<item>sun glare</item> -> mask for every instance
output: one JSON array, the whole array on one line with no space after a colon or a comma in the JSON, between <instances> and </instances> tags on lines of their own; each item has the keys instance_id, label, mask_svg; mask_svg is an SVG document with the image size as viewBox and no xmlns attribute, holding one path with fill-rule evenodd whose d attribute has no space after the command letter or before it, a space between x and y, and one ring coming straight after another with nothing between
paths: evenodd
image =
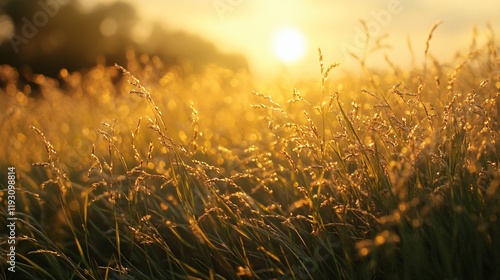
<instances>
[{"instance_id":1,"label":"sun glare","mask_svg":"<svg viewBox=\"0 0 500 280\"><path fill-rule=\"evenodd\" d=\"M292 63L297 61L301 59L305 53L306 45L306 40L302 33L298 30L294 28L285 28L277 31L274 35L272 45L274 53L279 59L286 63Z\"/></svg>"}]
</instances>

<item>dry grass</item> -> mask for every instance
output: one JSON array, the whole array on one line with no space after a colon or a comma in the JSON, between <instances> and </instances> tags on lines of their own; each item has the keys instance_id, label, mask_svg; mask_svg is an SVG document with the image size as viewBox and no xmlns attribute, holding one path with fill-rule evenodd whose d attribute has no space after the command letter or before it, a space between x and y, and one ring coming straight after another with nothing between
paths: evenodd
<instances>
[{"instance_id":1,"label":"dry grass","mask_svg":"<svg viewBox=\"0 0 500 280\"><path fill-rule=\"evenodd\" d=\"M41 93L35 96L29 87L19 87L16 71L4 65L0 72L2 82L0 135L4 148L1 152L1 167L16 166L18 170L17 231L18 272L14 275L4 271L2 276L8 279L126 279L404 279L494 279L500 277L500 236L498 218L500 214L499 130L500 62L494 37L485 46L472 48L451 67L434 59L431 65L405 72L391 64L387 73L370 70L364 58L358 58L364 74L359 81L341 77L338 63L327 67L320 50L321 82L307 84L297 89L281 88L269 93L249 92L254 86L247 75L210 66L203 75L188 75L174 69L167 71L157 59L145 57L132 58L126 67L106 68L99 65L86 74L61 72L61 82L38 75L33 82L40 86ZM1 219L5 223L6 207L1 207ZM6 240L2 235L1 250L5 254ZM1 192L0 201L6 206L5 192Z\"/></svg>"}]
</instances>

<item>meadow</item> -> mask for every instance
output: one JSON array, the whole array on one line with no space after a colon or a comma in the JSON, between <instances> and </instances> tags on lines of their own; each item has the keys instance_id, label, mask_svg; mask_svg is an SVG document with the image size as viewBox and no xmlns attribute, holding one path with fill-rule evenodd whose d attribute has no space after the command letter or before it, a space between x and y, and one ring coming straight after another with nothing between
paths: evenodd
<instances>
[{"instance_id":1,"label":"meadow","mask_svg":"<svg viewBox=\"0 0 500 280\"><path fill-rule=\"evenodd\" d=\"M29 85L21 85L17 71L6 65L0 67L0 111L1 225L7 224L7 167L16 167L16 273L11 273L5 260L0 265L2 279L490 279L500 279L500 153L500 60L493 30L483 45L473 39L469 48L457 53L453 62L441 61L429 52L430 33L424 55L426 63L405 69L388 59L383 69L371 69L366 62L377 43L367 44L367 56L357 57L361 74L349 75L333 60L318 53L318 79L306 82L278 78L267 85L258 84L245 72L237 73L212 65L200 73L189 72L189 66L169 68L156 58L129 53L127 65L111 67L100 65L84 73L61 70L58 80L36 74ZM9 253L7 229L2 226L0 240L2 257Z\"/></svg>"}]
</instances>

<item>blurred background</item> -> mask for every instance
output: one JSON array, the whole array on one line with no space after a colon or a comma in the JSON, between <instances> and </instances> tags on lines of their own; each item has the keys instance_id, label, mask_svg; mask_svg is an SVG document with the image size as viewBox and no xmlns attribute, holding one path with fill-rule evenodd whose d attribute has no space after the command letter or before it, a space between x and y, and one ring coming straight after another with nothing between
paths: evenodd
<instances>
[{"instance_id":1,"label":"blurred background","mask_svg":"<svg viewBox=\"0 0 500 280\"><path fill-rule=\"evenodd\" d=\"M265 79L284 74L299 77L319 77L318 48L322 49L326 63L341 62L347 70L356 68L357 64L352 55L363 56L367 32L378 51L369 57L368 64L374 67L385 66L384 55L388 54L390 60L400 66L421 62L424 56L425 43L430 29L438 21L442 20L431 41L430 54L443 60L452 59L456 51L470 48L475 31L485 36L477 36L477 44L487 36L494 36L500 29L500 2L496 0L472 1L418 1L404 0L362 1L339 1L319 0L315 1L211 0L176 1L172 0L117 1L113 0L0 0L0 64L9 64L18 68L23 75L28 76L32 73L40 73L55 77L62 67L72 71L88 68L100 63L111 65L115 63L124 64L129 49L138 54L156 55L168 66L182 65L195 72L210 64L216 64L235 71L246 70L259 79Z\"/></svg>"}]
</instances>

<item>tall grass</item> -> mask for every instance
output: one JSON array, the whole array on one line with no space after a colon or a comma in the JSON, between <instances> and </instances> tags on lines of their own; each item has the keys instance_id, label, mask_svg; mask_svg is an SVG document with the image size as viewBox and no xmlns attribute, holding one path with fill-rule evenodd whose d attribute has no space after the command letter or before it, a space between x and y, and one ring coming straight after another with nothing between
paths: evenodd
<instances>
[{"instance_id":1,"label":"tall grass","mask_svg":"<svg viewBox=\"0 0 500 280\"><path fill-rule=\"evenodd\" d=\"M406 72L394 66L386 72L370 70L365 57L358 58L364 74L357 78L342 77L341 64L329 64L319 51L320 79L301 88L282 88L275 92L249 91L253 86L247 75L213 67L201 75L190 75L175 69L167 70L157 59L144 56L132 58L126 68L98 66L86 74L61 71L59 82L42 76L34 78L41 91L36 97L30 87L18 85L16 71L6 66L1 69L3 84L0 109L5 112L0 127L3 144L1 168L12 165L18 167L17 201L17 271L14 275L2 269L5 279L384 279L499 279L500 237L498 218L500 213L499 128L500 60L492 34L485 46L472 47L466 55L458 56L452 67L425 54L426 65ZM1 220L6 221L6 195L1 191ZM4 234L0 242L2 255L8 253Z\"/></svg>"}]
</instances>

